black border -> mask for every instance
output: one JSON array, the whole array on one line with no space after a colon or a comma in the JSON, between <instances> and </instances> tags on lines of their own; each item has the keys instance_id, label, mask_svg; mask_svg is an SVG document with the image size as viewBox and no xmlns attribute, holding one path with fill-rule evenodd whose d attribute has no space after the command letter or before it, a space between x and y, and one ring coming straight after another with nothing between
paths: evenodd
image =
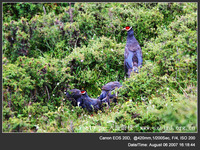
<instances>
[{"instance_id":1,"label":"black border","mask_svg":"<svg viewBox=\"0 0 200 150\"><path fill-rule=\"evenodd\" d=\"M3 149L41 149L79 149L118 149L122 150L129 149L145 149L144 147L140 148L134 147L127 148L129 147L127 145L128 141L115 141L111 140L107 141L98 140L100 136L123 136L128 135L132 137L135 136L150 136L150 137L158 135L161 136L196 136L195 144L196 143L195 148L191 147L185 147L182 149L200 149L199 122L198 125L198 133L2 133L2 121L0 124L1 135L0 133L0 146ZM189 1L187 0L178 1L162 0L147 1L141 0L128 0L124 1L120 0L119 1L115 0L95 0L95 2L197 2L198 4L198 26L199 24L199 9L200 3L196 0ZM72 1L74 0L69 1L61 0L57 1L47 0L33 0L29 1L25 0L18 1L14 0L4 0L3 2L60 2L93 2L91 1L86 1L80 0ZM198 35L198 50L199 48L199 33ZM198 55L198 67L199 65L199 53ZM199 120L199 108L198 110L198 122ZM0 7L2 11L2 9L2 0ZM0 38L2 38L2 31L0 34ZM198 100L199 98L199 88L198 89ZM2 118L2 111L1 109L0 114ZM1 66L1 76L2 74L2 64ZM157 149L167 149L162 147ZM199 77L199 68L198 70L198 79ZM2 108L2 103L0 103L0 107ZM145 141L137 141L142 143ZM2 12L0 15L2 19ZM2 28L2 21L1 23L1 30ZM0 79L1 83L2 83L2 78ZM1 54L1 61L2 59L2 53ZM183 141L186 142L192 142L190 141ZM154 149L156 148L148 148L149 149ZM2 52L2 46L0 51ZM199 81L197 86L199 87ZM199 107L199 101L198 103L198 109ZM133 144L133 141L129 142ZM145 143L149 143L146 140ZM155 141L151 143L157 143ZM2 90L2 85L1 87L1 92ZM1 93L1 98L2 96L2 91ZM199 25L198 30L199 32ZM172 142L174 141L169 141ZM176 148L171 148L174 149Z\"/></svg>"}]
</instances>

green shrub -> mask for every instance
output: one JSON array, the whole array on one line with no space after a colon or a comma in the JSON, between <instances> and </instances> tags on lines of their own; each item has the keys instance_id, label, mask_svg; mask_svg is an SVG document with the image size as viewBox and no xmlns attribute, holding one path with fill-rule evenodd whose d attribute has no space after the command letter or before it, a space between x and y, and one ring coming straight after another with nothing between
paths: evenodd
<instances>
[{"instance_id":1,"label":"green shrub","mask_svg":"<svg viewBox=\"0 0 200 150\"><path fill-rule=\"evenodd\" d=\"M197 3L70 3L3 3L3 102L3 132L197 132ZM116 105L112 103L110 108L104 107L103 110L96 113L90 113L86 110L79 107L73 107L66 97L64 91L75 88L82 90L86 90L89 96L93 98L97 98L101 92L102 86L111 81L118 81L123 85L118 91L118 102ZM127 25L132 26L134 30L136 38L140 44L143 54L143 64L138 73L133 73L130 78L125 78L123 63L124 59L124 50L126 42L127 33L121 30Z\"/></svg>"}]
</instances>

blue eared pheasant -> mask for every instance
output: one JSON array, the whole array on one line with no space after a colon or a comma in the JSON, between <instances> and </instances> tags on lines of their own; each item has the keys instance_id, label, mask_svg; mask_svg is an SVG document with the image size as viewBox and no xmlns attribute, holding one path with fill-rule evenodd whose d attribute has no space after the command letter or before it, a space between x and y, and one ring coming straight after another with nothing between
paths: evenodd
<instances>
[{"instance_id":1,"label":"blue eared pheasant","mask_svg":"<svg viewBox=\"0 0 200 150\"><path fill-rule=\"evenodd\" d=\"M77 103L79 104L77 105L83 108L86 108L89 112L93 112L93 111L97 112L98 110L102 110L102 101L99 99L93 99L89 97L86 91L81 91L81 95L82 95L80 99L78 99Z\"/></svg>"},{"instance_id":2,"label":"blue eared pheasant","mask_svg":"<svg viewBox=\"0 0 200 150\"><path fill-rule=\"evenodd\" d=\"M130 76L132 72L133 71L138 73L138 67L142 67L143 58L142 57L142 51L140 46L138 42L134 36L134 32L132 28L132 27L127 26L122 30L126 30L127 32L127 40L125 48L124 57L124 66L125 72L128 77L130 77Z\"/></svg>"},{"instance_id":3,"label":"blue eared pheasant","mask_svg":"<svg viewBox=\"0 0 200 150\"><path fill-rule=\"evenodd\" d=\"M117 96L117 92L116 92L113 94L111 94L113 90L114 91L116 88L120 88L122 85L121 86L120 82L116 81L112 82L110 82L108 83L102 87L102 91L99 97L99 99L103 102L109 103L108 104L110 107L110 99L112 99L112 101L116 103L117 102L116 100Z\"/></svg>"},{"instance_id":4,"label":"blue eared pheasant","mask_svg":"<svg viewBox=\"0 0 200 150\"><path fill-rule=\"evenodd\" d=\"M78 100L79 102L82 97L81 90L77 89L70 89L72 90L68 90L66 93L66 96L68 100L72 103L73 106L77 106L77 102Z\"/></svg>"}]
</instances>

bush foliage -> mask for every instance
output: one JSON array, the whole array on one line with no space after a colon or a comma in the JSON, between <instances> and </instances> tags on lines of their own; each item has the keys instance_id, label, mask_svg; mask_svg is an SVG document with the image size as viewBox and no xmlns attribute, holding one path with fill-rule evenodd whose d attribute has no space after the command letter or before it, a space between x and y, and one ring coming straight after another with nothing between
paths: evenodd
<instances>
[{"instance_id":1,"label":"bush foliage","mask_svg":"<svg viewBox=\"0 0 200 150\"><path fill-rule=\"evenodd\" d=\"M3 3L3 113L3 132L197 132L197 3ZM119 90L118 101L117 105L112 104L109 109L105 108L97 113L91 114L81 108L72 106L66 98L64 93L67 88L75 88L87 90L88 95L94 98L98 97L101 92L101 87L110 81L120 81L123 86ZM134 74L126 80L123 66L124 56L124 51L127 33L121 30L127 25L132 26L134 30L136 38L140 44L143 54L143 66L140 70L140 74Z\"/></svg>"}]
</instances>

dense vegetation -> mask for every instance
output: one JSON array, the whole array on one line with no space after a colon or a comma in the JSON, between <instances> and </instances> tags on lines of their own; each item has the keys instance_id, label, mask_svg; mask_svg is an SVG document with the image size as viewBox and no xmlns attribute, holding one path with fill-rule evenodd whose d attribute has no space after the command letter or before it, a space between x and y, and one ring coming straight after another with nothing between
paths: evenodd
<instances>
[{"instance_id":1,"label":"dense vegetation","mask_svg":"<svg viewBox=\"0 0 200 150\"><path fill-rule=\"evenodd\" d=\"M3 117L3 132L197 132L197 3L71 3L3 3ZM110 109L105 108L97 113L90 114L85 110L81 108L72 106L66 98L64 92L68 88L76 88L86 90L89 96L95 98L101 93L101 87L110 81L119 81L124 86L119 89L118 101L117 105L112 104ZM136 38L140 44L143 54L143 66L140 70L140 74L134 74L129 78L125 78L124 67L123 69L124 53L127 33L121 29L128 25L132 26L134 30Z\"/></svg>"}]
</instances>

